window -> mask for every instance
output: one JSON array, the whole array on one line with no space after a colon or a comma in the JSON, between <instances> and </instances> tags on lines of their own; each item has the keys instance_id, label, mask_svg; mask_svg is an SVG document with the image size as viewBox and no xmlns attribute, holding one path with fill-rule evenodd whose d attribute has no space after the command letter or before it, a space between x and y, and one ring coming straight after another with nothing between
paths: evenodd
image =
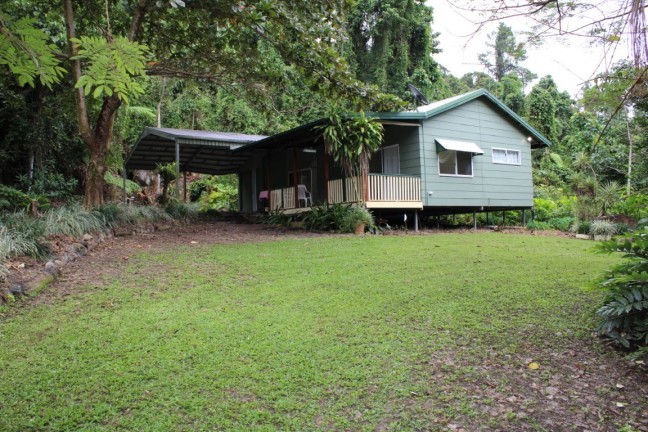
<instances>
[{"instance_id":1,"label":"window","mask_svg":"<svg viewBox=\"0 0 648 432\"><path fill-rule=\"evenodd\" d=\"M469 176L473 176L472 163L472 153L452 150L438 152L439 158L439 174L442 175Z\"/></svg>"},{"instance_id":2,"label":"window","mask_svg":"<svg viewBox=\"0 0 648 432\"><path fill-rule=\"evenodd\" d=\"M393 146L382 147L382 173L387 174L400 174L399 145L391 145Z\"/></svg>"},{"instance_id":3,"label":"window","mask_svg":"<svg viewBox=\"0 0 648 432\"><path fill-rule=\"evenodd\" d=\"M493 163L516 165L521 165L521 152L517 150L503 149L493 148L492 155L492 159Z\"/></svg>"}]
</instances>

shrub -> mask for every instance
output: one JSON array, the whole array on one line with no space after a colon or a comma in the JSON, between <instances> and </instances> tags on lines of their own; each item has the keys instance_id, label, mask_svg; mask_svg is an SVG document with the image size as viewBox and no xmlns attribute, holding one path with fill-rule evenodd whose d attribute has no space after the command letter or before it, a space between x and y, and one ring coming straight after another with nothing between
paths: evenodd
<instances>
[{"instance_id":1,"label":"shrub","mask_svg":"<svg viewBox=\"0 0 648 432\"><path fill-rule=\"evenodd\" d=\"M648 218L648 194L634 194L617 203L613 208L613 212L616 214L621 214L633 217L638 220L644 218Z\"/></svg>"},{"instance_id":2,"label":"shrub","mask_svg":"<svg viewBox=\"0 0 648 432\"><path fill-rule=\"evenodd\" d=\"M189 204L185 203L172 201L165 207L165 211L167 212L169 216L175 219L183 220L187 221L196 219L198 215L198 210L197 205L193 204Z\"/></svg>"},{"instance_id":3,"label":"shrub","mask_svg":"<svg viewBox=\"0 0 648 432\"><path fill-rule=\"evenodd\" d=\"M17 189L12 188L8 186L0 184L0 211L5 211L10 212L24 210L31 210L35 207L38 209L46 209L50 207L50 201L45 197L40 195L25 193Z\"/></svg>"},{"instance_id":4,"label":"shrub","mask_svg":"<svg viewBox=\"0 0 648 432\"><path fill-rule=\"evenodd\" d=\"M584 220L578 220L571 226L571 231L578 234L585 234L589 235L590 234L591 226L591 222Z\"/></svg>"},{"instance_id":5,"label":"shrub","mask_svg":"<svg viewBox=\"0 0 648 432\"><path fill-rule=\"evenodd\" d=\"M534 198L533 201L534 218L536 221L545 222L552 218L555 212L557 207L556 203L549 199L543 198Z\"/></svg>"},{"instance_id":6,"label":"shrub","mask_svg":"<svg viewBox=\"0 0 648 432\"><path fill-rule=\"evenodd\" d=\"M59 208L48 211L44 216L46 228L45 235L66 235L78 237L86 233L95 232L104 229L106 225L102 213L95 211L89 211L78 205L66 205Z\"/></svg>"},{"instance_id":7,"label":"shrub","mask_svg":"<svg viewBox=\"0 0 648 432\"><path fill-rule=\"evenodd\" d=\"M566 217L552 218L547 222L555 229L562 231L569 231L571 227L575 222L576 218L569 216L564 216Z\"/></svg>"},{"instance_id":8,"label":"shrub","mask_svg":"<svg viewBox=\"0 0 648 432\"><path fill-rule=\"evenodd\" d=\"M304 220L304 224L307 229L323 231L333 231L340 230L345 222L345 219L353 207L349 204L341 204L339 203L330 205L326 202L323 206L314 206Z\"/></svg>"},{"instance_id":9,"label":"shrub","mask_svg":"<svg viewBox=\"0 0 648 432\"><path fill-rule=\"evenodd\" d=\"M366 208L362 207L350 207L347 211L342 220L339 227L339 230L344 233L352 233L356 231L356 227L360 224L363 224L367 227L374 227L374 219L372 215Z\"/></svg>"},{"instance_id":10,"label":"shrub","mask_svg":"<svg viewBox=\"0 0 648 432\"><path fill-rule=\"evenodd\" d=\"M120 190L122 190L124 186L124 182L123 178L112 173L112 172L107 171L104 177L106 183ZM126 179L126 192L128 196L132 196L141 190L140 185L132 180Z\"/></svg>"},{"instance_id":11,"label":"shrub","mask_svg":"<svg viewBox=\"0 0 648 432\"><path fill-rule=\"evenodd\" d=\"M79 184L78 180L74 178L66 179L63 174L46 170L36 171L32 179L25 175L19 176L17 180L19 186L23 191L38 195L42 195L52 200L63 200L69 198L77 191Z\"/></svg>"},{"instance_id":12,"label":"shrub","mask_svg":"<svg viewBox=\"0 0 648 432\"><path fill-rule=\"evenodd\" d=\"M536 230L548 230L552 229L552 227L548 222L536 221L535 220L528 223L527 224L527 229Z\"/></svg>"},{"instance_id":13,"label":"shrub","mask_svg":"<svg viewBox=\"0 0 648 432\"><path fill-rule=\"evenodd\" d=\"M279 210L276 210L269 213L267 217L267 223L275 225L288 226L292 220L291 216L286 214Z\"/></svg>"},{"instance_id":14,"label":"shrub","mask_svg":"<svg viewBox=\"0 0 648 432\"><path fill-rule=\"evenodd\" d=\"M590 230L590 234L596 236L606 236L608 237L616 234L616 228L615 224L605 220L596 220L591 223Z\"/></svg>"},{"instance_id":15,"label":"shrub","mask_svg":"<svg viewBox=\"0 0 648 432\"><path fill-rule=\"evenodd\" d=\"M604 242L598 245L596 250L601 253L608 253L619 252L624 253L625 260L611 269L602 277L594 281L594 288L606 290L607 294L602 307L595 312L601 321L596 331L602 336L626 348L637 348L648 345L648 229L644 228L633 233L612 241Z\"/></svg>"}]
</instances>

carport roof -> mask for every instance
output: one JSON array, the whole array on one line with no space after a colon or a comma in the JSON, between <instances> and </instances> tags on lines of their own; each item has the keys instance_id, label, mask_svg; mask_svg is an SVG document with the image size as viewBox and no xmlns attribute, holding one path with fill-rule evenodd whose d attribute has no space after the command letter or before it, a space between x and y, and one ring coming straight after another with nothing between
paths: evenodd
<instances>
[{"instance_id":1,"label":"carport roof","mask_svg":"<svg viewBox=\"0 0 648 432\"><path fill-rule=\"evenodd\" d=\"M176 158L176 146L178 146L180 155L180 171L220 175L237 172L240 166L248 159L248 154L244 151L232 154L231 150L265 139L266 136L235 133L162 128L146 127L134 148L126 159L125 164L126 169L155 170L157 163L173 163Z\"/></svg>"}]
</instances>

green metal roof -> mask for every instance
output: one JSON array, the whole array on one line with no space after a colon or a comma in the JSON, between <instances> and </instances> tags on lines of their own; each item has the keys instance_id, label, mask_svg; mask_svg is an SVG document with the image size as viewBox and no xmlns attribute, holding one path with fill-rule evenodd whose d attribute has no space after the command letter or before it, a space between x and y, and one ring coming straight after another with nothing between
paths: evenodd
<instances>
[{"instance_id":1,"label":"green metal roof","mask_svg":"<svg viewBox=\"0 0 648 432\"><path fill-rule=\"evenodd\" d=\"M441 114L472 101L479 98L485 98L502 111L516 123L524 129L535 139L538 144L532 143L532 147L551 146L552 144L549 140L494 96L485 89L480 89L471 92L438 101L432 103L427 105L418 107L415 111L409 111L390 113L373 113L372 117L384 120L424 120Z\"/></svg>"}]
</instances>

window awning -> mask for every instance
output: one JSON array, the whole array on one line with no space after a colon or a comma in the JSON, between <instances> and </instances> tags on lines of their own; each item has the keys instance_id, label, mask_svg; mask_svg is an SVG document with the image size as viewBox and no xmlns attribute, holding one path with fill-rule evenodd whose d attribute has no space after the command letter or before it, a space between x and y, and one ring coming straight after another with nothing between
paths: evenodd
<instances>
[{"instance_id":1,"label":"window awning","mask_svg":"<svg viewBox=\"0 0 648 432\"><path fill-rule=\"evenodd\" d=\"M437 144L442 147L442 150L449 150L479 154L479 155L484 154L484 151L478 146L474 143L470 142L458 141L446 139L436 139Z\"/></svg>"}]
</instances>

